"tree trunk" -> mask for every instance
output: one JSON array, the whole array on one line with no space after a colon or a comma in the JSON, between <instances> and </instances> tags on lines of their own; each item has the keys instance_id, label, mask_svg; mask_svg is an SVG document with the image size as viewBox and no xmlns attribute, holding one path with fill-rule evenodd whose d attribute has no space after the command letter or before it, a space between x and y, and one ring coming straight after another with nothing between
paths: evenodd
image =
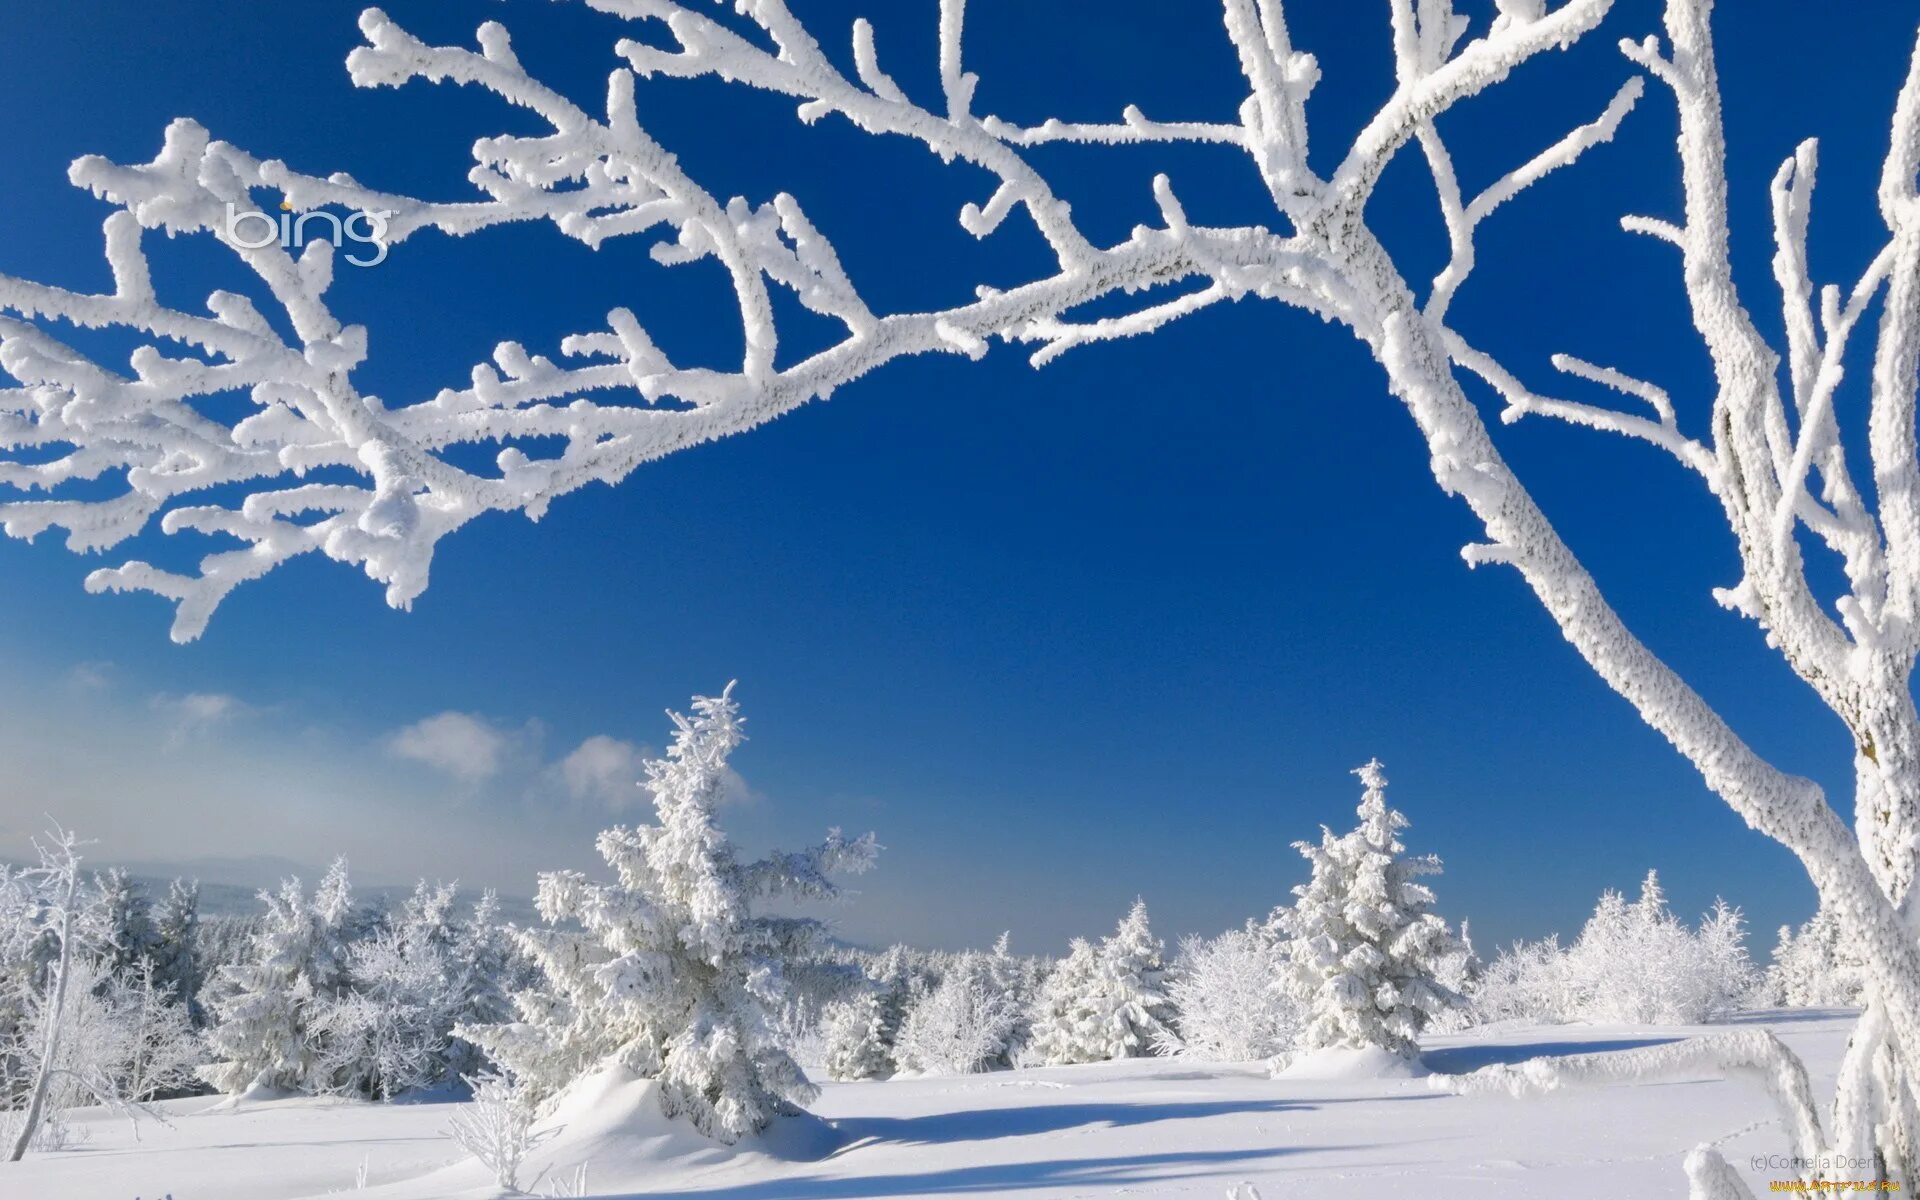
<instances>
[{"instance_id":1,"label":"tree trunk","mask_svg":"<svg viewBox=\"0 0 1920 1200\"><path fill-rule=\"evenodd\" d=\"M79 874L70 867L66 879L60 922L60 955L57 961L55 978L49 986L47 1025L43 1038L41 1058L22 1126L11 1150L8 1161L17 1162L23 1158L42 1120L60 1045L61 1027L65 1018L64 1001L70 975L74 895Z\"/></svg>"}]
</instances>

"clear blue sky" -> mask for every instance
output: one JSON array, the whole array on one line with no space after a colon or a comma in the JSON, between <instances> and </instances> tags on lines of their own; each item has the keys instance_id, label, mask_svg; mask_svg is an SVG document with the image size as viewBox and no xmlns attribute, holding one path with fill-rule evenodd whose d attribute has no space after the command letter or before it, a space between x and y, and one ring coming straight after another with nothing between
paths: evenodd
<instances>
[{"instance_id":1,"label":"clear blue sky","mask_svg":"<svg viewBox=\"0 0 1920 1200\"><path fill-rule=\"evenodd\" d=\"M1598 893L1658 866L1683 914L1725 894L1761 928L1808 915L1812 895L1791 858L1751 832L1575 657L1511 571L1465 569L1456 551L1476 530L1431 481L1416 432L1346 333L1251 300L1033 372L1018 351L900 364L755 433L689 452L557 503L543 524L493 517L442 543L431 588L410 615L386 610L376 586L339 564L305 560L235 594L197 645L171 646L160 601L82 593L89 568L53 542L0 544L0 639L15 777L0 802L0 832L15 842L50 810L86 824L108 859L264 854L310 863L343 849L380 881L420 871L527 891L534 866L583 863L604 810L560 787L560 760L589 736L657 744L663 707L738 677L754 738L737 762L754 797L733 812L747 842L797 841L830 823L876 829L889 851L840 918L853 936L978 944L1008 926L1026 950L1106 927L1142 892L1164 932L1215 930L1269 909L1303 873L1289 841L1350 820L1359 761L1385 759L1415 847L1445 856L1441 906L1488 942L1574 928ZM65 184L65 164L82 152L145 162L169 118L184 114L257 154L403 191L462 198L472 139L526 124L488 94L424 86L360 92L344 74L358 6L329 0L295 7L217 0L13 0L0 39L0 271L98 288L100 203ZM1776 761L1851 797L1843 732L1708 589L1735 582L1734 556L1709 496L1655 452L1545 423L1500 430L1510 457L1635 628ZM1699 429L1709 376L1687 324L1670 249L1617 231L1620 212L1676 213L1672 104L1656 88L1614 144L1537 188L1486 225L1481 268L1455 307L1457 325L1538 382L1561 349L1662 380ZM396 403L431 395L511 337L538 351L628 305L679 359L725 361L740 336L712 267L658 269L634 243L598 253L531 227L456 242L425 235L334 288L341 313L373 333L365 384ZM720 195L796 193L878 308L949 304L977 280L1012 282L1038 261L1039 241L1020 219L978 244L953 219L983 182L902 143L877 144L834 120L804 129L785 102L662 81L641 86L642 117ZM1740 0L1718 17L1734 150L1739 265L1763 328L1779 324L1767 276L1766 179L1802 135L1824 138L1815 245L1821 277L1852 279L1873 249L1872 184L1912 31L1908 5L1860 2L1823 21L1785 0ZM967 41L984 108L1014 119L1108 119L1130 100L1158 118L1226 116L1239 81L1214 6L1199 0L974 0ZM1532 68L1449 130L1470 188L1596 114L1628 71L1612 43L1655 28L1657 5L1623 0L1600 34ZM1249 170L1227 153L1063 149L1040 158L1098 240L1154 218L1147 180L1167 169L1196 221L1270 220ZM389 12L428 40L467 40L483 18L506 21L529 68L597 106L618 23L567 4L392 2ZM1324 65L1310 111L1320 163L1348 137L1390 78L1384 4L1294 0L1295 39ZM837 52L853 15L876 18L883 61L909 90L932 86L934 4L799 5ZM1373 215L1416 279L1439 267L1444 244L1424 176L1410 157L1392 171ZM395 732L450 711L494 735L491 773L407 758ZM189 306L232 278L208 245L160 251L161 294ZM199 551L159 538L136 553L172 562Z\"/></svg>"}]
</instances>

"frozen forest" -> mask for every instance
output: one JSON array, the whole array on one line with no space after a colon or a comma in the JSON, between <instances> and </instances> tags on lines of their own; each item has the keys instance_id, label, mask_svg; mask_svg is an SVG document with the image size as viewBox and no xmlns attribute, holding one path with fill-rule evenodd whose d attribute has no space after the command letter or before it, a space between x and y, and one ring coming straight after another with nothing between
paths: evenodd
<instances>
[{"instance_id":1,"label":"frozen forest","mask_svg":"<svg viewBox=\"0 0 1920 1200\"><path fill-rule=\"evenodd\" d=\"M1230 647L1184 677L1112 666L1160 640L1237 641L1206 622L1242 598L1163 578L1122 598L1161 619L1141 638L1070 607L1022 622L1008 582L1079 573L1117 597L1071 535L951 563L948 588L853 583L919 618L918 638L867 644L910 682L874 700L809 598L758 556L828 559L852 577L917 548L878 487L851 537L733 553L741 575L715 577L761 459L718 484L682 464L767 452L809 418L860 441L808 482L889 460L888 431L935 407L947 438L1066 439L1102 473L1144 492L1255 437L1200 424L1201 392L1287 412L1270 452L1290 457L1285 525L1331 532L1284 586L1325 624L1236 639L1247 655L1399 644L1403 674L1558 679L1479 726L1483 742L1524 741L1534 712L1631 713L1722 822L1653 864L1575 834L1522 850L1496 818L1475 831L1489 859L1550 865L1506 884L1514 910L1604 858L1612 875L1582 924L1546 933L1540 912L1479 914L1541 935L1480 947L1424 834L1469 782L1357 764L1356 784L1290 773L1299 842L1261 845L1262 890L1235 876L1230 928L1169 927L1148 835L1098 864L1112 910L1059 943L867 944L836 924L884 848L836 825L791 852L728 831L739 805L763 804L732 764L750 729L734 685L697 695L640 743L593 738L549 764L538 719L506 734L453 710L385 742L387 756L457 781L471 807L439 810L410 893L366 900L347 859L263 887L249 913L203 914L196 879L135 876L139 852L57 810L89 789L35 778L4 816L20 853L0 871L0 1191L57 1195L838 1197L1085 1194L1687 1195L1693 1200L1920 1187L1920 707L1920 56L1910 14L1807 10L1805 38L1868 26L1898 72L1815 56L1784 23L1711 0L1258 0L995 19L956 0L854 12L784 0L582 0L360 14L344 81L406 110L380 126L343 101L337 147L422 137L375 178L283 151L265 117L228 131L171 109L70 163L105 261L38 232L0 228L0 529L92 557L86 592L142 594L172 611L161 757L126 769L143 786L203 752L206 732L294 710L195 690L220 671L346 715L457 690L429 659L505 660L495 687L546 686L603 658L697 653L815 680L776 712L935 753L959 707L917 676L969 612L1012 645L935 680L994 673L1009 726L1050 733L1132 691L1158 694L1157 715L1110 739L1174 745L1153 806L1216 825L1245 673ZM1142 22L1169 59L1205 39L1222 69L1112 108L996 90L980 28L1098 61L1112 22ZM1343 516L1364 490L1377 524L1422 529L1495 600L1448 608L1395 579L1404 617L1349 636ZM517 769L522 830L590 794L599 837L512 889L463 889L426 865L510 806L484 786ZM1363 733L1390 760L1453 735L1452 712L1417 713L1429 683L1327 670L1282 758ZM1044 376L1165 339L1178 366L1148 399L1068 373L1060 421L987 405L1008 352ZM423 607L434 570L523 620L490 640L423 612L419 645L373 606L327 608L342 577L366 577L396 611ZM782 764L809 817L891 817L845 742ZM1622 744L1499 781L1508 822L1551 831L1564 779L1639 760ZM930 242L863 252L858 235L951 190L979 269ZM443 319L399 287L441 279L491 353L438 378ZM1004 509L994 543L1041 519L1017 472L985 468L944 504ZM875 153L784 190L740 181L814 136ZM1269 550L1229 503L1186 521L1196 559ZM1771 904L1782 871L1809 901L1762 956L1740 901ZM1697 910L1668 889L1739 854L1752 888ZM583 568L555 586L617 614L588 631L511 586ZM1323 448L1324 416L1387 396L1407 419ZM1570 247L1597 248L1556 305L1515 267ZM1167 451L1151 466L1101 458L1113 425L1144 412ZM1874 122L1822 131L1796 102L1872 87ZM546 539L603 492L618 484L640 504L554 551ZM1107 748L1063 736L1051 765L1008 755L1008 773L1095 772ZM680 611L605 635L677 572L703 581ZM1363 359L1373 396L1318 387L1318 358ZM1655 252L1661 291L1609 283L1619 258ZM1645 179L1639 208L1594 213L1608 177ZM317 702L345 658L344 627L377 666ZM613 283L537 282L580 249ZM37 694L18 703L16 748L56 725ZM67 675L87 711L107 674L91 654ZM769 474L780 511L806 511L815 493ZM1710 591L1660 574L1674 559L1718 573ZM978 890L1023 886L999 861L976 863ZM1607 820L1651 822L1623 783ZM235 56L217 30L181 20L179 35ZM1537 204L1532 247L1499 230ZM1776 112L1734 100L1756 71ZM1154 499L1085 526L1152 521ZM31 576L56 548L13 548Z\"/></svg>"}]
</instances>

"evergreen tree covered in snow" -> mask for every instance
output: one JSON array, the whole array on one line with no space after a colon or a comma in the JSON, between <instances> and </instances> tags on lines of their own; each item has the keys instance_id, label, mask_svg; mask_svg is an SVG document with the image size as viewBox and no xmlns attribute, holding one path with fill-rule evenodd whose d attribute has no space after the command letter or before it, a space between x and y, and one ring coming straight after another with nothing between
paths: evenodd
<instances>
[{"instance_id":1,"label":"evergreen tree covered in snow","mask_svg":"<svg viewBox=\"0 0 1920 1200\"><path fill-rule=\"evenodd\" d=\"M893 1061L886 1034L885 1016L880 996L871 990L863 990L854 996L829 1004L824 1017L826 1047L825 1068L829 1078L838 1081L852 1081L883 1078L893 1072Z\"/></svg>"},{"instance_id":2,"label":"evergreen tree covered in snow","mask_svg":"<svg viewBox=\"0 0 1920 1200\"><path fill-rule=\"evenodd\" d=\"M879 1005L881 1037L892 1062L891 1069L900 1069L894 1050L908 1010L921 997L931 990L933 984L921 956L910 947L896 944L866 965L865 973L873 988Z\"/></svg>"},{"instance_id":3,"label":"evergreen tree covered in snow","mask_svg":"<svg viewBox=\"0 0 1920 1200\"><path fill-rule=\"evenodd\" d=\"M98 910L94 920L107 970L111 972L125 971L159 952L160 940L153 916L153 906L146 892L123 868L112 868L95 874L93 881L94 902Z\"/></svg>"},{"instance_id":4,"label":"evergreen tree covered in snow","mask_svg":"<svg viewBox=\"0 0 1920 1200\"><path fill-rule=\"evenodd\" d=\"M206 1039L217 1061L200 1069L200 1077L221 1092L238 1092L256 1087L308 1090L322 1082L315 1075L317 1045L308 1020L316 1000L330 1000L344 992L348 979L347 942L354 920L345 859L336 860L309 901L298 879L287 880L279 893L261 892L268 911L253 938L246 960L222 967L201 997L213 1020Z\"/></svg>"},{"instance_id":5,"label":"evergreen tree covered in snow","mask_svg":"<svg viewBox=\"0 0 1920 1200\"><path fill-rule=\"evenodd\" d=\"M1099 1061L1103 1056L1097 1048L1100 1042L1094 1006L1094 992L1100 982L1101 966L1099 949L1085 938L1074 938L1067 956L1058 962L1041 987L1032 1024L1032 1048L1035 1057L1044 1064L1053 1065Z\"/></svg>"},{"instance_id":6,"label":"evergreen tree covered in snow","mask_svg":"<svg viewBox=\"0 0 1920 1200\"><path fill-rule=\"evenodd\" d=\"M646 782L659 823L605 831L597 849L619 878L609 885L570 871L542 875L536 899L548 923L576 922L583 932L553 927L522 932L522 946L542 971L543 987L514 996L517 1022L460 1028L537 1095L551 1095L609 1056L641 1075L658 1079L662 1106L669 1116L685 1116L701 1133L728 1142L765 1127L775 1116L811 1099L816 1090L772 1032L770 1016L786 998L786 968L815 952L824 927L814 919L754 916L753 901L764 897L827 898L837 893L829 873L868 867L877 849L870 835L848 842L837 831L808 851L743 864L713 818L727 787L729 756L744 736L731 685L718 698L696 697L692 717L672 713L676 734L666 757L648 762Z\"/></svg>"},{"instance_id":7,"label":"evergreen tree covered in snow","mask_svg":"<svg viewBox=\"0 0 1920 1200\"><path fill-rule=\"evenodd\" d=\"M202 1022L198 996L202 984L199 942L201 937L199 914L200 889L197 881L174 879L169 886L168 894L155 908L153 922L158 944L154 954L155 982L179 999L196 1027Z\"/></svg>"},{"instance_id":8,"label":"evergreen tree covered in snow","mask_svg":"<svg viewBox=\"0 0 1920 1200\"><path fill-rule=\"evenodd\" d=\"M1286 937L1286 957L1275 985L1308 1009L1299 1045L1302 1050L1378 1047L1407 1058L1417 1054L1417 1038L1430 1020L1458 1001L1436 981L1446 959L1459 948L1442 920L1431 912L1433 893L1417 879L1442 870L1436 856L1407 856L1398 834L1409 822L1385 803L1386 775L1377 759L1356 770L1365 787L1357 829L1337 837L1323 827L1321 844L1295 843L1312 868L1311 881L1294 889L1295 905L1275 912L1274 925Z\"/></svg>"},{"instance_id":9,"label":"evergreen tree covered in snow","mask_svg":"<svg viewBox=\"0 0 1920 1200\"><path fill-rule=\"evenodd\" d=\"M1112 935L1095 945L1076 938L1068 954L1046 979L1033 1006L1033 1057L1048 1064L1088 1063L1147 1054L1171 1037L1172 1002L1168 994L1162 942L1152 934L1144 901L1138 899Z\"/></svg>"},{"instance_id":10,"label":"evergreen tree covered in snow","mask_svg":"<svg viewBox=\"0 0 1920 1200\"><path fill-rule=\"evenodd\" d=\"M1771 962L1765 972L1764 993L1769 1003L1789 1007L1823 1007L1852 1006L1862 1003L1865 987L1865 965L1857 951L1847 945L1837 920L1823 905L1797 932L1788 926L1781 926Z\"/></svg>"},{"instance_id":11,"label":"evergreen tree covered in snow","mask_svg":"<svg viewBox=\"0 0 1920 1200\"><path fill-rule=\"evenodd\" d=\"M1157 1040L1165 1040L1173 1007L1167 992L1163 942L1151 933L1145 900L1137 899L1112 936L1103 942L1099 956L1098 983L1092 1000L1096 1048L1103 1060L1149 1055Z\"/></svg>"}]
</instances>

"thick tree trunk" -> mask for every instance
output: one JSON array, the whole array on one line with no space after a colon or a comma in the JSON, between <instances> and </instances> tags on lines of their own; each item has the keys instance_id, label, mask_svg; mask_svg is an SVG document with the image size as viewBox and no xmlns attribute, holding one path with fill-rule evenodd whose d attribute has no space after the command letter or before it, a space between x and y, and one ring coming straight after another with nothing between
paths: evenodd
<instances>
[{"instance_id":1,"label":"thick tree trunk","mask_svg":"<svg viewBox=\"0 0 1920 1200\"><path fill-rule=\"evenodd\" d=\"M1869 766L1860 827L1850 832L1813 782L1783 773L1752 752L1710 706L1628 630L1496 449L1477 411L1455 379L1443 336L1418 310L1413 294L1356 213L1341 225L1318 230L1344 279L1361 298L1354 329L1371 347L1428 443L1435 477L1444 489L1461 497L1485 525L1499 560L1515 565L1582 658L1695 766L1708 786L1754 827L1795 852L1842 929L1866 959L1872 1003L1850 1071L1841 1146L1873 1147L1869 1154L1910 1184L1910 1153L1920 1129L1907 1123L1915 1109L1908 1081L1919 1078L1909 1047L1920 1047L1920 951L1902 903L1914 878L1917 746L1914 708L1902 674L1871 681L1856 712L1840 714L1862 738L1862 757ZM1385 317L1376 328L1364 323L1375 314Z\"/></svg>"}]
</instances>

